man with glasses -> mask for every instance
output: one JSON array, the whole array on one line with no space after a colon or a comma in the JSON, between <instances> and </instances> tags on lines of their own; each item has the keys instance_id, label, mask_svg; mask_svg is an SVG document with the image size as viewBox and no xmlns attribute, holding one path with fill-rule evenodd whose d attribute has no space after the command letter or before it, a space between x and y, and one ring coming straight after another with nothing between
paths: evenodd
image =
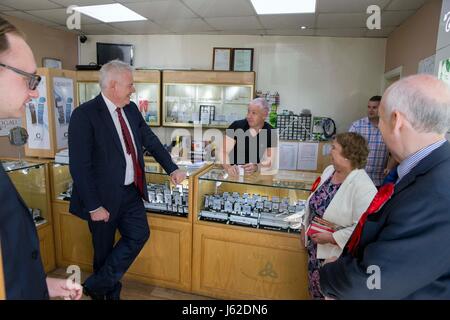
<instances>
[{"instance_id":1,"label":"man with glasses","mask_svg":"<svg viewBox=\"0 0 450 320\"><path fill-rule=\"evenodd\" d=\"M27 78L28 80L28 88L33 91L36 90L36 89L39 84L41 80L41 77L38 75L29 73L13 67L0 63L0 67L3 67L11 70Z\"/></svg>"},{"instance_id":2,"label":"man with glasses","mask_svg":"<svg viewBox=\"0 0 450 320\"><path fill-rule=\"evenodd\" d=\"M64 279L48 278L44 271L39 250L39 241L34 222L29 213L28 208L18 193L0 164L0 202L1 206L0 213L0 240L4 275L6 299L47 299L51 297L63 297L67 299L80 299L82 294L81 287L77 284L68 282ZM26 103L32 98L38 98L38 93L36 89L41 77L34 74L36 67L33 53L18 30L7 21L0 17L0 119L21 117L24 111Z\"/></svg>"}]
</instances>

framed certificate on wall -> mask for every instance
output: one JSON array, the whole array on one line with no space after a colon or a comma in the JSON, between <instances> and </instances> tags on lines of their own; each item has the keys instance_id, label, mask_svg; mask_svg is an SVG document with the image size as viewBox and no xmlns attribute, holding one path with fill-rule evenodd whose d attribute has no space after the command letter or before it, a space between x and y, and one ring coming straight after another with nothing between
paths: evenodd
<instances>
[{"instance_id":1,"label":"framed certificate on wall","mask_svg":"<svg viewBox=\"0 0 450 320\"><path fill-rule=\"evenodd\" d=\"M230 71L231 69L232 55L232 48L214 48L213 51L213 70L224 71Z\"/></svg>"},{"instance_id":2,"label":"framed certificate on wall","mask_svg":"<svg viewBox=\"0 0 450 320\"><path fill-rule=\"evenodd\" d=\"M53 58L44 57L42 60L42 63L43 67L48 68L62 69L62 64L61 60Z\"/></svg>"},{"instance_id":3,"label":"framed certificate on wall","mask_svg":"<svg viewBox=\"0 0 450 320\"><path fill-rule=\"evenodd\" d=\"M252 48L235 48L233 51L233 71L253 71L253 57L254 49Z\"/></svg>"}]
</instances>

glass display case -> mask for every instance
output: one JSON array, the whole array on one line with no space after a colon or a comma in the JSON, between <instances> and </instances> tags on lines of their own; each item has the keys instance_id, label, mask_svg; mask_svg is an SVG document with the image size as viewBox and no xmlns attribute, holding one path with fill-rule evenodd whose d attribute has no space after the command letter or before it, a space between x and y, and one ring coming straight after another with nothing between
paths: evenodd
<instances>
[{"instance_id":1,"label":"glass display case","mask_svg":"<svg viewBox=\"0 0 450 320\"><path fill-rule=\"evenodd\" d=\"M235 121L246 117L248 104L253 96L253 86L247 86L216 85L196 84L164 84L164 125L171 126L192 126L198 124L208 127L228 127L229 124Z\"/></svg>"},{"instance_id":2,"label":"glass display case","mask_svg":"<svg viewBox=\"0 0 450 320\"><path fill-rule=\"evenodd\" d=\"M28 207L29 211L32 216L36 226L37 227L45 226L51 224L51 214L48 195L49 185L48 186L46 163L37 163L25 161L5 160L1 160L4 169L11 179L14 185Z\"/></svg>"},{"instance_id":3,"label":"glass display case","mask_svg":"<svg viewBox=\"0 0 450 320\"><path fill-rule=\"evenodd\" d=\"M233 121L245 118L247 111L248 103L254 98L254 90L255 76L254 72L228 72L206 71L163 71L163 99L162 103L163 125L171 127L192 127L195 125L201 125L205 127L220 128L226 128Z\"/></svg>"},{"instance_id":4,"label":"glass display case","mask_svg":"<svg viewBox=\"0 0 450 320\"><path fill-rule=\"evenodd\" d=\"M80 105L86 102L95 98L101 91L100 86L98 82L78 82L78 93L79 103Z\"/></svg>"},{"instance_id":5,"label":"glass display case","mask_svg":"<svg viewBox=\"0 0 450 320\"><path fill-rule=\"evenodd\" d=\"M179 185L175 185L171 183L170 178L159 163L155 162L152 159L145 162L145 170L149 202L144 202L147 212L152 213L172 216L187 217L191 211L193 177L199 172L205 168L208 164L203 162L195 164L178 162L179 168L187 173L187 178Z\"/></svg>"},{"instance_id":6,"label":"glass display case","mask_svg":"<svg viewBox=\"0 0 450 320\"><path fill-rule=\"evenodd\" d=\"M293 214L304 212L306 199L309 195L311 188L319 173L280 170L276 175L264 175L257 173L251 175L237 176L230 176L221 168L217 165L198 177L197 203L197 219L212 222L292 233L299 233L298 229L294 228L285 218Z\"/></svg>"},{"instance_id":7,"label":"glass display case","mask_svg":"<svg viewBox=\"0 0 450 320\"><path fill-rule=\"evenodd\" d=\"M57 200L64 201L70 201L72 190L72 186L73 184L69 169L69 165L61 163L54 162L51 164L52 180L52 192L53 190L52 199L53 201Z\"/></svg>"},{"instance_id":8,"label":"glass display case","mask_svg":"<svg viewBox=\"0 0 450 320\"><path fill-rule=\"evenodd\" d=\"M137 70L133 72L134 81L134 85L136 92L132 94L131 99L138 107L145 121L151 126L160 126L160 72L156 70ZM78 95L79 103L81 104L95 98L101 91L99 83L99 71L77 71L78 87Z\"/></svg>"},{"instance_id":9,"label":"glass display case","mask_svg":"<svg viewBox=\"0 0 450 320\"><path fill-rule=\"evenodd\" d=\"M192 164L179 163L179 168L187 173L187 179L179 185L173 185L170 181L169 177L159 163L155 162L152 158L148 158L145 162L145 170L149 200L144 202L147 212L152 213L173 216L188 217L190 210L190 193L193 176L203 169L206 163ZM66 201L70 201L72 190L72 181L69 170L69 165L58 163L52 163L53 181L53 200Z\"/></svg>"}]
</instances>

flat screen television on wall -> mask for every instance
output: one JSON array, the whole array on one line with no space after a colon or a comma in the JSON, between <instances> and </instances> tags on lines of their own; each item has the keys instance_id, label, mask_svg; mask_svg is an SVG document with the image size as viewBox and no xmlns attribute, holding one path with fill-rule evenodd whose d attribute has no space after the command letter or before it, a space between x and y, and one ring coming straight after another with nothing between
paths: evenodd
<instances>
[{"instance_id":1,"label":"flat screen television on wall","mask_svg":"<svg viewBox=\"0 0 450 320\"><path fill-rule=\"evenodd\" d=\"M133 66L133 53L134 49L132 44L122 44L102 43L96 42L97 50L97 63L99 66L103 65L112 60L118 59Z\"/></svg>"}]
</instances>

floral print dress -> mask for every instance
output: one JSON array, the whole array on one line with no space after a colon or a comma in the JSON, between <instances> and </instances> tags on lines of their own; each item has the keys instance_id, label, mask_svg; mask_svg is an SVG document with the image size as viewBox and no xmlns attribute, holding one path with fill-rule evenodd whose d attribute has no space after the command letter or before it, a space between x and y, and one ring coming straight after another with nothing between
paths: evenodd
<instances>
[{"instance_id":1,"label":"floral print dress","mask_svg":"<svg viewBox=\"0 0 450 320\"><path fill-rule=\"evenodd\" d=\"M341 185L342 184L335 184L331 182L332 177L330 177L318 188L309 201L310 214L308 218L308 225L311 223L314 217L322 218L326 209ZM319 268L323 266L324 259L317 259L317 245L312 240L308 238L307 250L308 252L308 269L309 289L312 299L325 299L320 290Z\"/></svg>"}]
</instances>

